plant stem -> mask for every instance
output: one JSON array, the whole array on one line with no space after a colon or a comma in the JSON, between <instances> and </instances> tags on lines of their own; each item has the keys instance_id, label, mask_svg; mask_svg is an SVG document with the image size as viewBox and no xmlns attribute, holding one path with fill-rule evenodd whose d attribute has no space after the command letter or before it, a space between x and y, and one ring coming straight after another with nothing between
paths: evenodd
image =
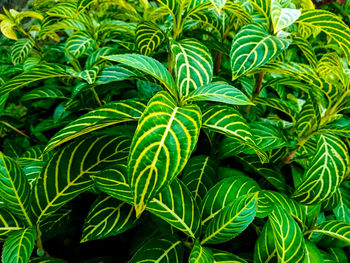
<instances>
[{"instance_id":1,"label":"plant stem","mask_svg":"<svg viewBox=\"0 0 350 263\"><path fill-rule=\"evenodd\" d=\"M97 93L94 88L93 86L91 89L94 95L94 96L100 107L103 106L103 105Z\"/></svg>"},{"instance_id":2,"label":"plant stem","mask_svg":"<svg viewBox=\"0 0 350 263\"><path fill-rule=\"evenodd\" d=\"M36 47L41 53L42 49L36 40L28 33L22 28L23 27L18 26L17 27L21 33L25 35L27 37L33 42L35 47Z\"/></svg>"},{"instance_id":3,"label":"plant stem","mask_svg":"<svg viewBox=\"0 0 350 263\"><path fill-rule=\"evenodd\" d=\"M265 74L265 72L261 72L260 74L254 90L252 96L251 101L254 102L254 101L258 96L260 94L260 90ZM253 105L248 105L246 109L246 115L245 113L246 117L249 112L252 106Z\"/></svg>"},{"instance_id":4,"label":"plant stem","mask_svg":"<svg viewBox=\"0 0 350 263\"><path fill-rule=\"evenodd\" d=\"M39 252L42 252L45 256L50 257L49 253L44 250L46 249L44 249L41 237L42 237L42 233L40 229L39 225L37 225L37 233L36 242L38 249Z\"/></svg>"},{"instance_id":5,"label":"plant stem","mask_svg":"<svg viewBox=\"0 0 350 263\"><path fill-rule=\"evenodd\" d=\"M6 122L2 121L0 121L0 124L2 124L18 133L27 138L30 140L34 140L32 138L25 133L20 130L16 128L10 124Z\"/></svg>"},{"instance_id":6,"label":"plant stem","mask_svg":"<svg viewBox=\"0 0 350 263\"><path fill-rule=\"evenodd\" d=\"M219 51L218 53L217 51L217 59L215 67L215 72L217 75L220 71L222 61L223 53ZM224 43L226 40L230 31L230 27L228 27L225 32L222 38L222 41L220 42Z\"/></svg>"}]
</instances>

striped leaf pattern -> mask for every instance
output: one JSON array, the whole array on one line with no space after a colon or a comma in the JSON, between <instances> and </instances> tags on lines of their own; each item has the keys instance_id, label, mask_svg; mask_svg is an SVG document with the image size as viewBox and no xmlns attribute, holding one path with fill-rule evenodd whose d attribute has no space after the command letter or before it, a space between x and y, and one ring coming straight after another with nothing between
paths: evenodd
<instances>
[{"instance_id":1,"label":"striped leaf pattern","mask_svg":"<svg viewBox=\"0 0 350 263\"><path fill-rule=\"evenodd\" d=\"M211 83L207 85L201 87L191 92L185 100L186 101L208 101L219 102L228 104L233 105L249 105L253 103L247 98L245 94L238 89L226 83L217 82L215 83Z\"/></svg>"},{"instance_id":2,"label":"striped leaf pattern","mask_svg":"<svg viewBox=\"0 0 350 263\"><path fill-rule=\"evenodd\" d=\"M15 65L22 63L26 58L31 50L34 44L30 39L24 38L25 39L20 39L12 46L11 51L11 55L12 63Z\"/></svg>"},{"instance_id":3,"label":"striped leaf pattern","mask_svg":"<svg viewBox=\"0 0 350 263\"><path fill-rule=\"evenodd\" d=\"M312 47L311 43L306 39L300 35L295 35L293 38L293 44L297 45L300 50L302 51L310 65L314 68L317 66L317 58L315 52Z\"/></svg>"},{"instance_id":4,"label":"striped leaf pattern","mask_svg":"<svg viewBox=\"0 0 350 263\"><path fill-rule=\"evenodd\" d=\"M253 101L257 104L260 104L265 105L272 108L276 109L288 115L293 121L294 123L297 114L295 111L294 107L287 101L281 99L269 98L257 98Z\"/></svg>"},{"instance_id":5,"label":"striped leaf pattern","mask_svg":"<svg viewBox=\"0 0 350 263\"><path fill-rule=\"evenodd\" d=\"M147 56L149 55L161 45L164 40L165 40L166 36L163 32L157 25L152 22L147 21L139 24L138 25L136 29L136 43L139 50L141 54Z\"/></svg>"},{"instance_id":6,"label":"striped leaf pattern","mask_svg":"<svg viewBox=\"0 0 350 263\"><path fill-rule=\"evenodd\" d=\"M85 219L81 241L83 242L105 238L122 233L131 228L135 226L136 220L135 215L133 212L133 207L126 203L118 200L110 196L100 196L93 204L86 219Z\"/></svg>"},{"instance_id":7,"label":"striped leaf pattern","mask_svg":"<svg viewBox=\"0 0 350 263\"><path fill-rule=\"evenodd\" d=\"M66 77L71 78L70 74L66 73L64 69L58 66L49 64L42 64L34 68L14 77L3 85L0 89L0 97L4 96L9 93L15 90L32 83L36 81L42 80L50 78Z\"/></svg>"},{"instance_id":8,"label":"striped leaf pattern","mask_svg":"<svg viewBox=\"0 0 350 263\"><path fill-rule=\"evenodd\" d=\"M190 92L197 89L202 86L210 83L212 79L213 73L213 63L212 58L209 51L205 45L194 39L186 39L179 42L172 40L171 43L171 50L173 54L175 62L175 72L177 85L180 97L184 97L188 96Z\"/></svg>"},{"instance_id":9,"label":"striped leaf pattern","mask_svg":"<svg viewBox=\"0 0 350 263\"><path fill-rule=\"evenodd\" d=\"M301 137L309 130L317 124L318 119L317 117L318 105L315 105L311 99L308 99L304 104L302 108L302 109L297 116L296 121L296 129L298 133L298 136Z\"/></svg>"},{"instance_id":10,"label":"striped leaf pattern","mask_svg":"<svg viewBox=\"0 0 350 263\"><path fill-rule=\"evenodd\" d=\"M302 232L299 227L292 217L285 212L279 205L276 205L272 213L269 217L269 221L272 227L274 235L274 241L278 256L279 262L303 262L304 257L305 253L305 241Z\"/></svg>"},{"instance_id":11,"label":"striped leaf pattern","mask_svg":"<svg viewBox=\"0 0 350 263\"><path fill-rule=\"evenodd\" d=\"M23 171L14 160L6 156L0 152L0 196L6 207L15 215L19 218L23 220L27 225L31 225L32 221L30 211L29 201L30 191L30 186L27 180Z\"/></svg>"},{"instance_id":12,"label":"striped leaf pattern","mask_svg":"<svg viewBox=\"0 0 350 263\"><path fill-rule=\"evenodd\" d=\"M213 187L216 180L216 176L217 172L216 165L215 161L208 156L203 155L199 155L191 158L186 165L183 171L182 176L182 180L184 184L188 187L197 203L198 204L201 202L207 192Z\"/></svg>"},{"instance_id":13,"label":"striped leaf pattern","mask_svg":"<svg viewBox=\"0 0 350 263\"><path fill-rule=\"evenodd\" d=\"M141 55L129 54L123 55L110 55L104 57L105 59L121 63L125 65L138 70L153 77L175 97L177 93L174 80L171 75L165 67L159 62L153 58Z\"/></svg>"},{"instance_id":14,"label":"striped leaf pattern","mask_svg":"<svg viewBox=\"0 0 350 263\"><path fill-rule=\"evenodd\" d=\"M290 42L289 40L283 39L269 34L264 27L259 24L252 23L243 27L234 38L232 44L230 56L231 65L233 80L244 74L248 73L255 69L260 67L277 57L289 46Z\"/></svg>"},{"instance_id":15,"label":"striped leaf pattern","mask_svg":"<svg viewBox=\"0 0 350 263\"><path fill-rule=\"evenodd\" d=\"M226 262L235 263L247 263L247 261L233 254L228 252L215 249L211 249L213 253L214 261L212 262L217 263L228 263Z\"/></svg>"},{"instance_id":16,"label":"striped leaf pattern","mask_svg":"<svg viewBox=\"0 0 350 263\"><path fill-rule=\"evenodd\" d=\"M136 212L139 217L149 201L165 186L176 176L181 172L190 156L196 144L199 134L201 122L201 113L199 107L195 105L189 105L181 107L177 107L171 96L165 92L158 92L150 101L146 109L140 119L138 127L133 138L128 161L128 180L133 193Z\"/></svg>"},{"instance_id":17,"label":"striped leaf pattern","mask_svg":"<svg viewBox=\"0 0 350 263\"><path fill-rule=\"evenodd\" d=\"M198 208L194 199L187 187L179 180L175 179L171 184L166 187L163 191L151 200L146 208L146 210L161 218L174 227L182 231L188 235L194 238L200 227L200 214ZM132 205L134 200L130 189L126 179L126 167L122 165L116 165L117 169L109 169L94 175L92 177L98 189L112 196L113 197L126 202Z\"/></svg>"},{"instance_id":18,"label":"striped leaf pattern","mask_svg":"<svg viewBox=\"0 0 350 263\"><path fill-rule=\"evenodd\" d=\"M223 10L227 12L233 16L237 17L238 20L244 25L248 24L248 23L252 22L252 18L249 12L245 9L244 4L244 3L238 1L236 2L227 1L224 7L223 6ZM248 0L244 2L246 2L247 3L249 3Z\"/></svg>"},{"instance_id":19,"label":"striped leaf pattern","mask_svg":"<svg viewBox=\"0 0 350 263\"><path fill-rule=\"evenodd\" d=\"M237 199L231 204L218 213L209 224L206 230L205 235L201 243L202 244L208 243L213 244L221 243L230 240L238 235L247 228L250 223L254 220L256 214L257 206L257 194L253 194L255 195L242 196Z\"/></svg>"},{"instance_id":20,"label":"striped leaf pattern","mask_svg":"<svg viewBox=\"0 0 350 263\"><path fill-rule=\"evenodd\" d=\"M263 14L267 21L268 22L269 22L270 14L271 5L271 1L269 0L249 0L249 1L254 7L256 9L261 13Z\"/></svg>"},{"instance_id":21,"label":"striped leaf pattern","mask_svg":"<svg viewBox=\"0 0 350 263\"><path fill-rule=\"evenodd\" d=\"M183 259L184 249L181 241L172 236L161 236L159 237L153 238L141 247L135 254L129 262L129 263L148 262L175 263L182 263Z\"/></svg>"},{"instance_id":22,"label":"striped leaf pattern","mask_svg":"<svg viewBox=\"0 0 350 263\"><path fill-rule=\"evenodd\" d=\"M11 213L7 210L3 208L0 207L0 240L1 240L13 231L19 230L20 229L24 227L24 224Z\"/></svg>"},{"instance_id":23,"label":"striped leaf pattern","mask_svg":"<svg viewBox=\"0 0 350 263\"><path fill-rule=\"evenodd\" d=\"M143 102L138 100L131 99L122 101L108 103L103 106L91 111L75 120L62 129L51 138L44 151L49 151L58 146L66 142L85 134L113 125L124 122L130 121L134 121L138 120L141 116L146 106Z\"/></svg>"},{"instance_id":24,"label":"striped leaf pattern","mask_svg":"<svg viewBox=\"0 0 350 263\"><path fill-rule=\"evenodd\" d=\"M101 169L103 165L116 163L125 162L129 151L130 141L128 138L121 136L107 136L89 137L82 140L76 140L59 151L52 157L41 172L37 179L31 199L32 210L38 222L40 222L79 194L85 191L93 185L89 175L95 173ZM64 179L60 178L64 174Z\"/></svg>"},{"instance_id":25,"label":"striped leaf pattern","mask_svg":"<svg viewBox=\"0 0 350 263\"><path fill-rule=\"evenodd\" d=\"M121 64L117 64L119 65L108 66L104 68L100 71L95 83L100 85L102 84L106 84L117 81L121 81L133 78L141 78L141 74L137 71L132 69L131 68Z\"/></svg>"},{"instance_id":26,"label":"striped leaf pattern","mask_svg":"<svg viewBox=\"0 0 350 263\"><path fill-rule=\"evenodd\" d=\"M304 263L309 263L318 262L323 263L325 262L323 257L320 251L315 244L307 240L305 240L305 246L306 244L305 251Z\"/></svg>"},{"instance_id":27,"label":"striped leaf pattern","mask_svg":"<svg viewBox=\"0 0 350 263\"><path fill-rule=\"evenodd\" d=\"M221 211L241 196L257 192L261 189L256 182L252 179L247 176L241 175L237 175L230 177L226 178L217 183L214 187L211 188L205 196L201 204L201 208L202 224L206 223L212 219Z\"/></svg>"},{"instance_id":28,"label":"striped leaf pattern","mask_svg":"<svg viewBox=\"0 0 350 263\"><path fill-rule=\"evenodd\" d=\"M262 122L257 122L253 123L250 125L252 134L254 135L254 139L258 147L264 151L272 150L281 148L287 144L287 141L282 131L276 126L270 124L266 122L260 121Z\"/></svg>"},{"instance_id":29,"label":"striped leaf pattern","mask_svg":"<svg viewBox=\"0 0 350 263\"><path fill-rule=\"evenodd\" d=\"M283 8L280 0L272 0L271 3L271 16L274 29L274 34L276 34L283 29L284 29L291 25L300 17L301 13L301 11L296 9L288 8Z\"/></svg>"},{"instance_id":30,"label":"striped leaf pattern","mask_svg":"<svg viewBox=\"0 0 350 263\"><path fill-rule=\"evenodd\" d=\"M254 262L259 263L277 262L276 245L275 247L274 239L274 235L272 227L270 221L268 220L264 225L262 230L255 244L254 253Z\"/></svg>"},{"instance_id":31,"label":"striped leaf pattern","mask_svg":"<svg viewBox=\"0 0 350 263\"><path fill-rule=\"evenodd\" d=\"M211 250L209 248L203 247L201 245L199 241L197 239L192 250L189 257L189 263L201 263L214 262L213 254Z\"/></svg>"},{"instance_id":32,"label":"striped leaf pattern","mask_svg":"<svg viewBox=\"0 0 350 263\"><path fill-rule=\"evenodd\" d=\"M294 198L303 204L310 205L327 200L329 198L335 193L347 171L349 163L348 149L342 140L333 135L327 134L323 134L319 136L318 140L316 153L304 175L305 180L300 184L293 195Z\"/></svg>"},{"instance_id":33,"label":"striped leaf pattern","mask_svg":"<svg viewBox=\"0 0 350 263\"><path fill-rule=\"evenodd\" d=\"M348 26L338 17L334 14L330 12L325 10L316 9L304 10L297 22L301 25L312 26L310 27L315 28L324 32L330 37L335 40L342 49L346 57L348 62L350 62L350 30Z\"/></svg>"},{"instance_id":34,"label":"striped leaf pattern","mask_svg":"<svg viewBox=\"0 0 350 263\"><path fill-rule=\"evenodd\" d=\"M21 101L27 101L39 99L67 99L67 97L62 91L57 88L47 87L43 88L38 88L33 90L26 93L21 97Z\"/></svg>"},{"instance_id":35,"label":"striped leaf pattern","mask_svg":"<svg viewBox=\"0 0 350 263\"><path fill-rule=\"evenodd\" d=\"M78 58L82 56L88 52L95 47L95 43L93 39L89 34L89 33L82 31L78 31L69 37L65 44L65 50L76 58Z\"/></svg>"},{"instance_id":36,"label":"striped leaf pattern","mask_svg":"<svg viewBox=\"0 0 350 263\"><path fill-rule=\"evenodd\" d=\"M320 233L339 240L344 242L346 246L350 246L350 224L339 220L329 220L331 221L326 221L320 225L317 229L311 230L316 233Z\"/></svg>"},{"instance_id":37,"label":"striped leaf pattern","mask_svg":"<svg viewBox=\"0 0 350 263\"><path fill-rule=\"evenodd\" d=\"M19 230L11 234L6 240L4 244L2 256L2 262L7 263L7 262L26 263L29 261L31 255L34 248L35 241L36 235L36 231L34 226Z\"/></svg>"}]
</instances>

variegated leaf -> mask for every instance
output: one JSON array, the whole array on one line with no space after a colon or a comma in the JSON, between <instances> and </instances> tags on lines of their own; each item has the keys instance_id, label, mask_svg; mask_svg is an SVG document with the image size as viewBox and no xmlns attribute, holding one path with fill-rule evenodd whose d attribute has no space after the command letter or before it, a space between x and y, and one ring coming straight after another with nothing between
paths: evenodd
<instances>
[{"instance_id":1,"label":"variegated leaf","mask_svg":"<svg viewBox=\"0 0 350 263\"><path fill-rule=\"evenodd\" d=\"M201 113L199 107L195 105L189 105L181 107L177 107L172 97L167 92L158 92L150 101L146 109L140 119L138 127L133 138L128 161L128 180L134 196L134 200L137 216L139 216L146 207L147 203L181 172L190 156L196 144L199 134L201 122Z\"/></svg>"},{"instance_id":2,"label":"variegated leaf","mask_svg":"<svg viewBox=\"0 0 350 263\"><path fill-rule=\"evenodd\" d=\"M23 222L14 216L14 215L4 208L1 207L0 210L0 240L1 240L13 231L19 230L24 227L24 226Z\"/></svg>"},{"instance_id":3,"label":"variegated leaf","mask_svg":"<svg viewBox=\"0 0 350 263\"><path fill-rule=\"evenodd\" d=\"M274 33L276 34L283 29L286 28L291 25L298 19L301 14L301 11L297 9L287 8L283 8L281 2L281 0L272 0L271 3L271 15L272 21L274 28Z\"/></svg>"},{"instance_id":4,"label":"variegated leaf","mask_svg":"<svg viewBox=\"0 0 350 263\"><path fill-rule=\"evenodd\" d=\"M95 42L91 36L86 32L82 31L78 31L72 35L68 38L65 44L66 51L74 56L74 57L78 58L82 56L93 49L95 46Z\"/></svg>"},{"instance_id":5,"label":"variegated leaf","mask_svg":"<svg viewBox=\"0 0 350 263\"><path fill-rule=\"evenodd\" d=\"M34 44L32 40L25 38L21 39L20 39L12 46L11 51L11 56L12 62L15 66L16 65L23 62L28 55L32 48Z\"/></svg>"},{"instance_id":6,"label":"variegated leaf","mask_svg":"<svg viewBox=\"0 0 350 263\"><path fill-rule=\"evenodd\" d=\"M339 220L329 220L331 221L326 221L319 226L315 229L312 230L312 232L319 233L326 235L332 238L337 239L344 242L344 246L349 246L350 244L350 224Z\"/></svg>"},{"instance_id":7,"label":"variegated leaf","mask_svg":"<svg viewBox=\"0 0 350 263\"><path fill-rule=\"evenodd\" d=\"M138 25L136 29L136 42L138 47L141 54L146 56L149 55L161 45L164 40L165 40L166 36L163 32L157 25L152 22L147 21L139 24Z\"/></svg>"},{"instance_id":8,"label":"variegated leaf","mask_svg":"<svg viewBox=\"0 0 350 263\"><path fill-rule=\"evenodd\" d=\"M277 262L276 245L275 247L274 239L274 235L272 227L270 222L268 219L264 225L262 230L255 244L254 253L254 262L259 263Z\"/></svg>"},{"instance_id":9,"label":"variegated leaf","mask_svg":"<svg viewBox=\"0 0 350 263\"><path fill-rule=\"evenodd\" d=\"M189 263L201 263L214 262L213 254L211 250L208 248L201 246L200 242L197 240L196 240L189 257Z\"/></svg>"}]
</instances>

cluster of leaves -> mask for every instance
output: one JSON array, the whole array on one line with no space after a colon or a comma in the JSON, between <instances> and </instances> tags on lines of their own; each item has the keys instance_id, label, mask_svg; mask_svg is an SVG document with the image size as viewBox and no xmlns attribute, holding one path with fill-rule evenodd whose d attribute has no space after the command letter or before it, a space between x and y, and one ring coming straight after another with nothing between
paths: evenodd
<instances>
[{"instance_id":1,"label":"cluster of leaves","mask_svg":"<svg viewBox=\"0 0 350 263\"><path fill-rule=\"evenodd\" d=\"M96 0L36 0L31 11L4 10L0 17L1 40L0 73L0 136L3 150L0 154L0 241L3 241L2 262L66 262L51 256L47 242L57 237L62 229L69 229L71 215L77 208L73 201L89 194L95 199L80 229L82 243L105 238L117 246L113 237L139 235L127 249L130 262L348 262L350 239L350 184L349 180L350 96L350 31L347 25L350 1L334 7L333 12L315 8L311 0L160 0L156 1ZM103 257L89 262L110 262Z\"/></svg>"}]
</instances>

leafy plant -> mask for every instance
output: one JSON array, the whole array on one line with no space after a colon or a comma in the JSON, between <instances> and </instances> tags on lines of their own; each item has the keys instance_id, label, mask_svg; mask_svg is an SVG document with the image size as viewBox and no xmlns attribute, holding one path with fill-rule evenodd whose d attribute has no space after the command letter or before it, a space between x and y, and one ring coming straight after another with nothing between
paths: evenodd
<instances>
[{"instance_id":1,"label":"leafy plant","mask_svg":"<svg viewBox=\"0 0 350 263\"><path fill-rule=\"evenodd\" d=\"M0 158L0 238L3 243L2 262L221 262L347 262L350 242L349 140L350 136L350 29L344 21L348 21L349 4L341 2L329 10L315 8L311 0L228 0L224 1L190 0L129 1L123 0L36 0L30 11L5 10L0 16L2 37L0 68L0 136L2 143Z\"/></svg>"}]
</instances>

